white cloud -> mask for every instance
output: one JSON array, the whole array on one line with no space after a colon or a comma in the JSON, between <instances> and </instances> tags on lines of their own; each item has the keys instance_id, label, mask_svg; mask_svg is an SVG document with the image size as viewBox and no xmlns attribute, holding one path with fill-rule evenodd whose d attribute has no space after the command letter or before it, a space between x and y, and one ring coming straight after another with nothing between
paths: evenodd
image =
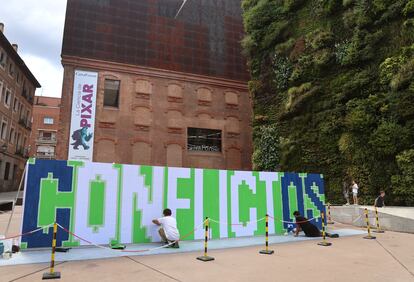
<instances>
[{"instance_id":1,"label":"white cloud","mask_svg":"<svg viewBox=\"0 0 414 282\"><path fill-rule=\"evenodd\" d=\"M11 43L17 43L19 46L19 53L29 68L43 87L37 90L37 96L41 93L45 96L61 97L63 70L61 66L60 59L62 41L66 6L66 0L43 0L39 1L27 0L14 0L1 4L0 13L0 22L5 23L5 35ZM0 1L5 2L5 0Z\"/></svg>"},{"instance_id":2,"label":"white cloud","mask_svg":"<svg viewBox=\"0 0 414 282\"><path fill-rule=\"evenodd\" d=\"M61 95L63 76L63 68L60 64L56 65L45 59L34 55L26 55L24 59L26 64L30 67L31 71L35 76L43 87L37 90L36 95L48 96L55 97L60 97Z\"/></svg>"}]
</instances>

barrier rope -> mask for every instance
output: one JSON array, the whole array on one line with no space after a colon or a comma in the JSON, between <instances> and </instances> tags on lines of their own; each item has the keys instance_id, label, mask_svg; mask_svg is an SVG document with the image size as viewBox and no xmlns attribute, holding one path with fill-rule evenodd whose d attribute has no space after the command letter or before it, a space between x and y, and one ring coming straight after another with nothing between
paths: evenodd
<instances>
[{"instance_id":1,"label":"barrier rope","mask_svg":"<svg viewBox=\"0 0 414 282\"><path fill-rule=\"evenodd\" d=\"M321 217L313 217L313 218L305 220L306 221L294 221L296 222L289 221L279 220L280 222L290 224L297 224L309 222L317 219ZM274 219L278 220L277 219L269 215L270 218Z\"/></svg>"},{"instance_id":2,"label":"barrier rope","mask_svg":"<svg viewBox=\"0 0 414 282\"><path fill-rule=\"evenodd\" d=\"M30 231L20 234L14 236L10 236L5 238L0 238L0 242L1 241L17 238L24 236L33 234L37 232L46 228L48 228L54 225L52 224L51 224L47 225L48 226L38 228L31 231Z\"/></svg>"},{"instance_id":3,"label":"barrier rope","mask_svg":"<svg viewBox=\"0 0 414 282\"><path fill-rule=\"evenodd\" d=\"M244 226L244 224L242 223L234 223L222 222L217 220L211 219L209 217L209 221L212 222L223 225L238 226ZM261 218L255 221L251 221L247 222L247 224L250 223L256 223L262 221L266 219L266 217L262 217L264 218Z\"/></svg>"},{"instance_id":4,"label":"barrier rope","mask_svg":"<svg viewBox=\"0 0 414 282\"><path fill-rule=\"evenodd\" d=\"M180 238L180 239L176 241L172 241L172 242L159 247L149 249L135 250L115 250L111 248L100 245L92 242L75 234L63 226L58 223L57 222L58 227L59 227L67 233L90 245L103 249L118 252L134 253L149 252L154 251L160 249L166 248L176 243L177 242L181 241L188 237L192 234L199 228L204 225L206 221L204 220L203 222L190 232L181 237Z\"/></svg>"}]
</instances>

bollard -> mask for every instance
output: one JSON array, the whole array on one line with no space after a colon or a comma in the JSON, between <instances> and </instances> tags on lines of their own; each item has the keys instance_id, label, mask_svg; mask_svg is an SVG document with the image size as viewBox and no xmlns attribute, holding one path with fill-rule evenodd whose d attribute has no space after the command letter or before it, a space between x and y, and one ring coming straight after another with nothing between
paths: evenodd
<instances>
[{"instance_id":1,"label":"bollard","mask_svg":"<svg viewBox=\"0 0 414 282\"><path fill-rule=\"evenodd\" d=\"M322 226L322 233L323 241L318 243L318 245L323 246L330 246L333 244L331 243L326 241L325 223L325 217L324 212L321 212Z\"/></svg>"},{"instance_id":2,"label":"bollard","mask_svg":"<svg viewBox=\"0 0 414 282\"><path fill-rule=\"evenodd\" d=\"M327 224L334 224L334 222L332 221L330 209L330 203L328 203L328 220Z\"/></svg>"},{"instance_id":3,"label":"bollard","mask_svg":"<svg viewBox=\"0 0 414 282\"><path fill-rule=\"evenodd\" d=\"M269 255L274 253L274 251L273 250L269 250L268 243L268 214L266 214L266 218L265 235L265 250L262 250L258 252L261 254L265 254Z\"/></svg>"},{"instance_id":4,"label":"bollard","mask_svg":"<svg viewBox=\"0 0 414 282\"><path fill-rule=\"evenodd\" d=\"M362 238L367 239L376 239L376 237L371 235L370 225L369 222L368 214L368 210L369 209L365 208L365 216L366 220L367 228L368 235Z\"/></svg>"},{"instance_id":5,"label":"bollard","mask_svg":"<svg viewBox=\"0 0 414 282\"><path fill-rule=\"evenodd\" d=\"M205 233L204 250L204 255L196 258L198 259L196 260L200 260L205 262L214 260L214 258L207 255L208 251L208 243L209 225L209 221L208 217L206 217L205 226Z\"/></svg>"},{"instance_id":6,"label":"bollard","mask_svg":"<svg viewBox=\"0 0 414 282\"><path fill-rule=\"evenodd\" d=\"M379 219L377 208L378 207L375 207L376 223L376 227L377 227L375 231L374 229L374 232L378 233L382 233L386 232L384 231L380 228Z\"/></svg>"},{"instance_id":7,"label":"bollard","mask_svg":"<svg viewBox=\"0 0 414 282\"><path fill-rule=\"evenodd\" d=\"M60 272L55 272L54 270L55 258L56 244L57 226L56 221L53 226L53 233L52 248L51 259L50 268L50 272L48 272L44 273L42 278L43 280L48 279L60 279L61 277L61 276Z\"/></svg>"}]
</instances>

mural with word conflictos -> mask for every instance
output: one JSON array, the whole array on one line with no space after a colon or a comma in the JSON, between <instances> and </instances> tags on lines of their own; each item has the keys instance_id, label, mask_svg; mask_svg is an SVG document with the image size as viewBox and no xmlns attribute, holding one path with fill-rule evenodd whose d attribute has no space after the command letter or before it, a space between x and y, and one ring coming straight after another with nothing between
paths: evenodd
<instances>
[{"instance_id":1,"label":"mural with word conflictos","mask_svg":"<svg viewBox=\"0 0 414 282\"><path fill-rule=\"evenodd\" d=\"M283 234L294 225L288 222L295 220L292 214L296 209L309 218L316 217L315 223L320 226L320 212L324 210L324 189L323 176L318 174L271 172L261 172L203 169L147 166L99 163L69 160L63 161L29 159L26 174L22 234L44 226L41 231L28 235L24 235L21 239L22 248L50 247L52 240L52 224L56 221L73 233L96 244L153 242L160 241L156 226L151 223L152 219L160 217L164 208L170 208L177 219L179 231L183 235L189 234L208 217L215 221L210 224L212 239L261 235L265 235L265 220L256 222L268 213L271 217L269 223L269 234ZM68 247L87 244L59 228L56 245ZM186 240L202 239L204 235L202 226L186 238Z\"/></svg>"}]
</instances>

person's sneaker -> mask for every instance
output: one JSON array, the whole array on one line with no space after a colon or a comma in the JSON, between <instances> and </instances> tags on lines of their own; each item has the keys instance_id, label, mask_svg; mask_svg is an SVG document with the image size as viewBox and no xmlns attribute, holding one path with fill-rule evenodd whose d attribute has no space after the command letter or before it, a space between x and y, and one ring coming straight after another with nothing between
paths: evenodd
<instances>
[{"instance_id":1,"label":"person's sneaker","mask_svg":"<svg viewBox=\"0 0 414 282\"><path fill-rule=\"evenodd\" d=\"M179 248L179 245L177 241L176 242L172 244L171 245L172 241L168 247L171 248Z\"/></svg>"}]
</instances>

